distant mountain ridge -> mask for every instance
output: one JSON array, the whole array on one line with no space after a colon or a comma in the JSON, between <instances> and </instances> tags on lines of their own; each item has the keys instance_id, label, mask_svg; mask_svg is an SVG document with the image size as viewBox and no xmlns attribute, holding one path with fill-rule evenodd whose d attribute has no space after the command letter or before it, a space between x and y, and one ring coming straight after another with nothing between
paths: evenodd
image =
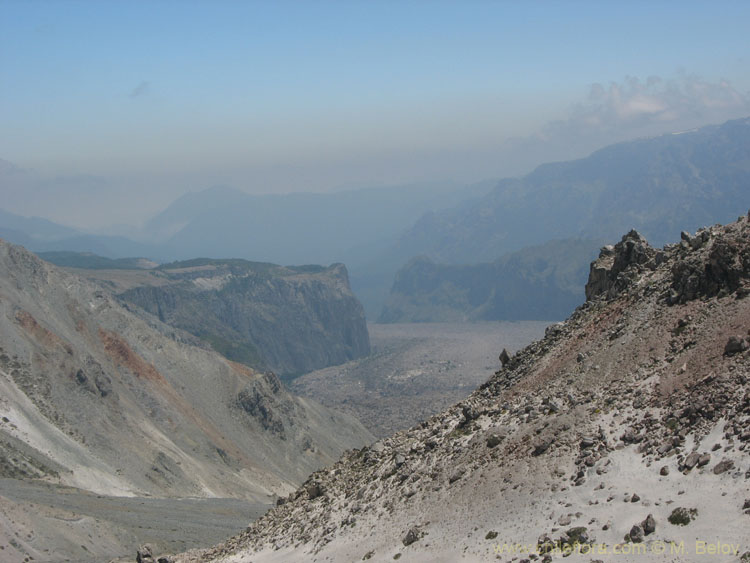
<instances>
[{"instance_id":1,"label":"distant mountain ridge","mask_svg":"<svg viewBox=\"0 0 750 563\"><path fill-rule=\"evenodd\" d=\"M361 189L326 193L252 194L228 187L220 186L182 196L146 223L137 242L121 236L92 235L74 231L49 239L30 236L23 228L9 229L0 216L0 235L35 252L58 251L90 252L113 259L140 256L160 262L190 259L200 255L218 258L236 258L285 264L344 262L349 269L352 285L374 319L380 309L400 260L383 268L377 263L374 270L369 267L371 259L389 248L405 230L427 211L449 207L468 197L486 193L495 181L487 181L463 187L447 182ZM13 224L26 218L13 215Z\"/></svg>"},{"instance_id":2,"label":"distant mountain ridge","mask_svg":"<svg viewBox=\"0 0 750 563\"><path fill-rule=\"evenodd\" d=\"M563 318L584 298L580 292L559 286L554 276L543 281L527 279L534 267L522 259L524 251L562 239L606 240L635 228L657 244L666 244L678 229L695 229L702 225L732 221L736 208L750 203L750 117L679 134L671 134L612 145L579 160L541 165L526 177L503 180L485 196L467 200L453 208L423 216L386 254L384 260L417 255L429 259L408 262L398 273L379 319L388 322L412 320L424 321L487 318L502 320L521 319ZM577 253L566 265L563 256L548 256L557 266L572 271L579 285L588 272L588 253ZM511 261L501 266L496 257L518 252L521 262Z\"/></svg>"},{"instance_id":3,"label":"distant mountain ridge","mask_svg":"<svg viewBox=\"0 0 750 563\"><path fill-rule=\"evenodd\" d=\"M595 258L601 242L575 239L563 241L554 241L506 255L493 262L467 265L438 264L426 257L419 257L412 260L397 273L390 295L378 322L447 322L489 320L551 320L563 318L584 300L583 286L585 282L589 263Z\"/></svg>"},{"instance_id":4,"label":"distant mountain ridge","mask_svg":"<svg viewBox=\"0 0 750 563\"><path fill-rule=\"evenodd\" d=\"M0 234L5 231L11 232L22 233L29 240L35 240L43 242L76 236L80 233L74 229L58 224L43 218L35 217L25 217L8 212L4 210L0 209Z\"/></svg>"},{"instance_id":5,"label":"distant mountain ridge","mask_svg":"<svg viewBox=\"0 0 750 563\"><path fill-rule=\"evenodd\" d=\"M541 165L527 176L502 180L487 195L443 211L426 214L400 239L391 252L401 255L424 255L443 263L467 263L491 261L505 253L552 240L575 237L582 238L610 239L634 227L657 244L666 243L678 229L694 230L706 224L724 223L733 219L737 208L750 200L750 117L679 134L670 134L611 145L578 160Z\"/></svg>"},{"instance_id":6,"label":"distant mountain ridge","mask_svg":"<svg viewBox=\"0 0 750 563\"><path fill-rule=\"evenodd\" d=\"M145 232L154 239L169 233L168 238L158 241L167 253L177 259L188 259L198 255L222 258L240 258L286 264L301 263L327 263L344 261L349 250L358 245L394 239L428 209L444 207L462 199L462 191L447 183L365 189L328 193L252 194L225 187L217 187L183 196L145 224Z\"/></svg>"}]
</instances>

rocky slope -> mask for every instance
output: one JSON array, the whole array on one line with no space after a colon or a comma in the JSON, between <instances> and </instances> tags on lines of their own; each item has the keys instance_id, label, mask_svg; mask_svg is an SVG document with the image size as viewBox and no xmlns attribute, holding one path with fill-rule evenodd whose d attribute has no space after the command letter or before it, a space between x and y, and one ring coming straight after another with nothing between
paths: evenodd
<instances>
[{"instance_id":1,"label":"rocky slope","mask_svg":"<svg viewBox=\"0 0 750 563\"><path fill-rule=\"evenodd\" d=\"M102 494L213 497L225 496L258 499L291 490L312 470L334 460L345 448L366 443L370 436L356 420L290 394L272 373L256 372L210 351L191 335L165 325L154 318L143 319L129 312L100 287L48 264L22 248L0 241L0 477L40 478Z\"/></svg>"},{"instance_id":2,"label":"rocky slope","mask_svg":"<svg viewBox=\"0 0 750 563\"><path fill-rule=\"evenodd\" d=\"M554 560L569 550L570 561L643 561L723 561L750 559L750 354L747 347L750 319L750 215L724 227L712 227L658 250L633 231L593 262L586 300L566 321L549 327L544 338L505 360L505 366L469 398L416 427L347 454L336 464L313 474L304 485L241 534L213 548L172 557L173 561L389 561L401 558L410 561Z\"/></svg>"},{"instance_id":3,"label":"rocky slope","mask_svg":"<svg viewBox=\"0 0 750 563\"><path fill-rule=\"evenodd\" d=\"M156 316L163 322L199 337L228 358L258 369L269 369L281 375L299 374L369 355L370 347L364 311L349 287L348 275L344 265L284 267L272 264L233 260L198 259L164 265L151 270L87 270L78 273L104 282L119 298Z\"/></svg>"}]
</instances>

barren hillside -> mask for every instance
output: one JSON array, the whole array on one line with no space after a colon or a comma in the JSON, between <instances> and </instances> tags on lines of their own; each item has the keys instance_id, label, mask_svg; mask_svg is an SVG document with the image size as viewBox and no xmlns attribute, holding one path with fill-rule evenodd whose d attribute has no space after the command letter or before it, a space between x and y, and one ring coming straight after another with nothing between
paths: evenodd
<instances>
[{"instance_id":1,"label":"barren hillside","mask_svg":"<svg viewBox=\"0 0 750 563\"><path fill-rule=\"evenodd\" d=\"M366 444L373 438L355 419L289 393L272 372L257 372L198 345L195 338L149 317L147 321L131 313L98 286L40 260L22 248L0 241L0 477L41 480L103 495L212 498L231 497L260 503L295 489L310 472L335 460L347 448ZM2 541L3 561L21 561L26 557L43 558L35 546L45 542L37 536L19 538L14 526L22 520L18 515L0 519L0 536L14 539L9 545ZM4 482L0 495L0 509L4 506L10 483ZM49 533L65 534L64 527L50 527Z\"/></svg>"},{"instance_id":2,"label":"barren hillside","mask_svg":"<svg viewBox=\"0 0 750 563\"><path fill-rule=\"evenodd\" d=\"M549 327L544 338L512 356L504 367L469 398L409 430L348 453L337 464L313 474L304 485L241 534L213 548L176 556L175 561L394 561L519 561L529 557L549 561L571 550L569 561L642 561L645 555L656 561L734 561L750 559L750 379L748 336L750 321L750 217L741 217L736 223L700 230L694 237L683 232L682 241L657 251L633 231L613 247L605 247L592 265L586 301L567 321Z\"/></svg>"}]
</instances>

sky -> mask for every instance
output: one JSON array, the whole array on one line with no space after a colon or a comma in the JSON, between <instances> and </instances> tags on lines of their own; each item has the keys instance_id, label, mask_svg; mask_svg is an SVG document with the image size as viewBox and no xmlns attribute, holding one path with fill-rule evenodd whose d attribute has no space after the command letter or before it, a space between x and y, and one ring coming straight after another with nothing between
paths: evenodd
<instances>
[{"instance_id":1,"label":"sky","mask_svg":"<svg viewBox=\"0 0 750 563\"><path fill-rule=\"evenodd\" d=\"M437 1L174 2L170 1L0 1L0 208L26 215L39 215L82 228L105 229L120 224L138 224L183 193L225 184L252 193L327 191L434 181L462 184L526 173L542 162L580 157L608 143L679 130L750 115L750 2L620 1L441 2Z\"/></svg>"}]
</instances>

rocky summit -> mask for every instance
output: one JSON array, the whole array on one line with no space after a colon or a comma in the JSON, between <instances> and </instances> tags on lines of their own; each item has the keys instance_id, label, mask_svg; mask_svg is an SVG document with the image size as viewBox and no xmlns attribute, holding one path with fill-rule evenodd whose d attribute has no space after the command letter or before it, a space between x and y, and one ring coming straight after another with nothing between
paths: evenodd
<instances>
[{"instance_id":1,"label":"rocky summit","mask_svg":"<svg viewBox=\"0 0 750 563\"><path fill-rule=\"evenodd\" d=\"M684 234L680 243L654 249L636 232L630 232L616 245L604 248L591 268L586 301L565 321L548 327L545 337L504 360L504 366L467 399L418 425L366 447L348 451L336 464L312 474L307 481L239 535L217 546L164 558L174 562L351 561L551 561L568 555L570 561L745 561L750 560L750 298L750 215L733 223Z\"/></svg>"}]
</instances>

